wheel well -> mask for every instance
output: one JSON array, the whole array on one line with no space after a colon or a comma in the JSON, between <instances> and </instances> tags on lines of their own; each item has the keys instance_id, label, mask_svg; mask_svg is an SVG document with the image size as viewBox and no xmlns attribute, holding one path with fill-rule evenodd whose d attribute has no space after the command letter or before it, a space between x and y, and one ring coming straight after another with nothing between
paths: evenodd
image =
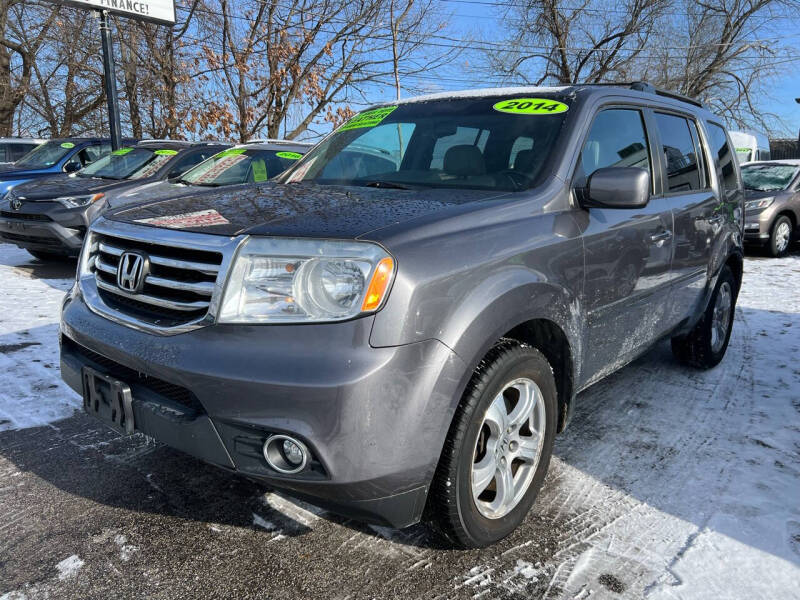
<instances>
[{"instance_id":1,"label":"wheel well","mask_svg":"<svg viewBox=\"0 0 800 600\"><path fill-rule=\"evenodd\" d=\"M775 221L782 216L788 217L792 225L792 229L796 228L798 224L797 223L796 218L793 212L789 210L784 210L775 217Z\"/></svg>"},{"instance_id":2,"label":"wheel well","mask_svg":"<svg viewBox=\"0 0 800 600\"><path fill-rule=\"evenodd\" d=\"M741 255L737 254L732 254L727 258L726 265L732 270L736 284L736 292L737 296L742 283L743 269L743 260Z\"/></svg>"},{"instance_id":3,"label":"wheel well","mask_svg":"<svg viewBox=\"0 0 800 600\"><path fill-rule=\"evenodd\" d=\"M503 338L510 339L535 347L543 354L552 367L557 388L559 412L557 432L561 432L566 427L569 407L572 400L574 387L572 358L568 340L560 327L551 321L544 319L534 319L518 325L504 335Z\"/></svg>"}]
</instances>

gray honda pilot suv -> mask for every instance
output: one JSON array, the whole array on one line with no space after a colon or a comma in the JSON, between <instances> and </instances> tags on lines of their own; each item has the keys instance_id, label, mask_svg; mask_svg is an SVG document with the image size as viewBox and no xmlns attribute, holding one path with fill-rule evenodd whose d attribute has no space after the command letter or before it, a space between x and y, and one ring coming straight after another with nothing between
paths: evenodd
<instances>
[{"instance_id":1,"label":"gray honda pilot suv","mask_svg":"<svg viewBox=\"0 0 800 600\"><path fill-rule=\"evenodd\" d=\"M89 228L75 285L64 301L61 328L61 367L64 380L84 397L84 409L123 433L140 432L201 459L357 518L402 528L425 518L459 546L486 546L509 534L528 513L545 478L556 434L567 425L579 392L669 337L677 360L702 369L717 365L727 349L742 272L743 195L739 169L722 121L695 101L640 85L494 89L422 97L372 108L346 122L275 181L147 202L107 213Z\"/></svg>"}]
</instances>

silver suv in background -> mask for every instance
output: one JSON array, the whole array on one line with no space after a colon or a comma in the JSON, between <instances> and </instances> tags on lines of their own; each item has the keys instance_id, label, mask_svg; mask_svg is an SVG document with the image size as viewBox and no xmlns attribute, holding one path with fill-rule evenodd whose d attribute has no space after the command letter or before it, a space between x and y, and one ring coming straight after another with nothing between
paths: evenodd
<instances>
[{"instance_id":1,"label":"silver suv in background","mask_svg":"<svg viewBox=\"0 0 800 600\"><path fill-rule=\"evenodd\" d=\"M426 519L457 546L485 546L509 534L526 517L545 478L556 434L567 426L579 392L668 338L677 359L696 368L714 368L726 353L742 271L743 194L738 164L721 120L695 101L638 85L479 90L428 96L377 106L356 115L276 179L126 207L105 214L92 225L83 248L75 286L64 300L60 330L62 378L83 397L85 410L122 433L142 432L199 458L360 519L401 527Z\"/></svg>"},{"instance_id":2,"label":"silver suv in background","mask_svg":"<svg viewBox=\"0 0 800 600\"><path fill-rule=\"evenodd\" d=\"M746 197L745 210L745 243L765 246L775 258L784 255L788 250L800 223L800 159L752 162L741 167Z\"/></svg>"}]
</instances>

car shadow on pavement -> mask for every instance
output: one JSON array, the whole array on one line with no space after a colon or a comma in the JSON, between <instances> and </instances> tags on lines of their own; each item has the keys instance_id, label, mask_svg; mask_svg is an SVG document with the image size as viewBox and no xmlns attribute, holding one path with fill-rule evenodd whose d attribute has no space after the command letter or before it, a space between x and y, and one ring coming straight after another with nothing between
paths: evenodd
<instances>
[{"instance_id":1,"label":"car shadow on pavement","mask_svg":"<svg viewBox=\"0 0 800 600\"><path fill-rule=\"evenodd\" d=\"M0 264L11 268L18 274L29 279L38 279L57 289L61 290L65 288L64 280L74 280L77 263L77 258L55 258L47 260L38 259L21 249L9 244L0 243Z\"/></svg>"}]
</instances>

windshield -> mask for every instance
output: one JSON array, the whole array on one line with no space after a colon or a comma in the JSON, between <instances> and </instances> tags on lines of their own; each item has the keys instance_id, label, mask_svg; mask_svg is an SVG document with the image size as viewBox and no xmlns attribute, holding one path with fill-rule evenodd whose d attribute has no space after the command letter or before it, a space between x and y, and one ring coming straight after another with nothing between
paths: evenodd
<instances>
[{"instance_id":1,"label":"windshield","mask_svg":"<svg viewBox=\"0 0 800 600\"><path fill-rule=\"evenodd\" d=\"M365 111L357 115L316 147L282 179L286 182L313 181L317 183L382 187L444 187L512 191L528 188L535 183L562 127L568 105L551 98L481 97L403 104Z\"/></svg>"},{"instance_id":2,"label":"windshield","mask_svg":"<svg viewBox=\"0 0 800 600\"><path fill-rule=\"evenodd\" d=\"M171 149L141 148L122 148L112 152L83 169L78 174L82 177L95 177L113 179L139 179L153 175L167 162L171 160L178 152Z\"/></svg>"},{"instance_id":3,"label":"windshield","mask_svg":"<svg viewBox=\"0 0 800 600\"><path fill-rule=\"evenodd\" d=\"M38 169L51 167L57 163L75 148L75 144L71 142L65 142L51 141L37 147L29 152L15 163L15 167L22 167L30 169Z\"/></svg>"},{"instance_id":4,"label":"windshield","mask_svg":"<svg viewBox=\"0 0 800 600\"><path fill-rule=\"evenodd\" d=\"M206 160L185 173L180 181L188 184L210 186L214 187L219 186L264 181L282 172L303 156L300 152L260 149L232 148L223 151Z\"/></svg>"},{"instance_id":5,"label":"windshield","mask_svg":"<svg viewBox=\"0 0 800 600\"><path fill-rule=\"evenodd\" d=\"M745 188L750 190L759 191L777 191L785 189L791 182L797 173L800 167L793 165L767 164L761 164L759 165L746 165L741 168Z\"/></svg>"}]
</instances>

